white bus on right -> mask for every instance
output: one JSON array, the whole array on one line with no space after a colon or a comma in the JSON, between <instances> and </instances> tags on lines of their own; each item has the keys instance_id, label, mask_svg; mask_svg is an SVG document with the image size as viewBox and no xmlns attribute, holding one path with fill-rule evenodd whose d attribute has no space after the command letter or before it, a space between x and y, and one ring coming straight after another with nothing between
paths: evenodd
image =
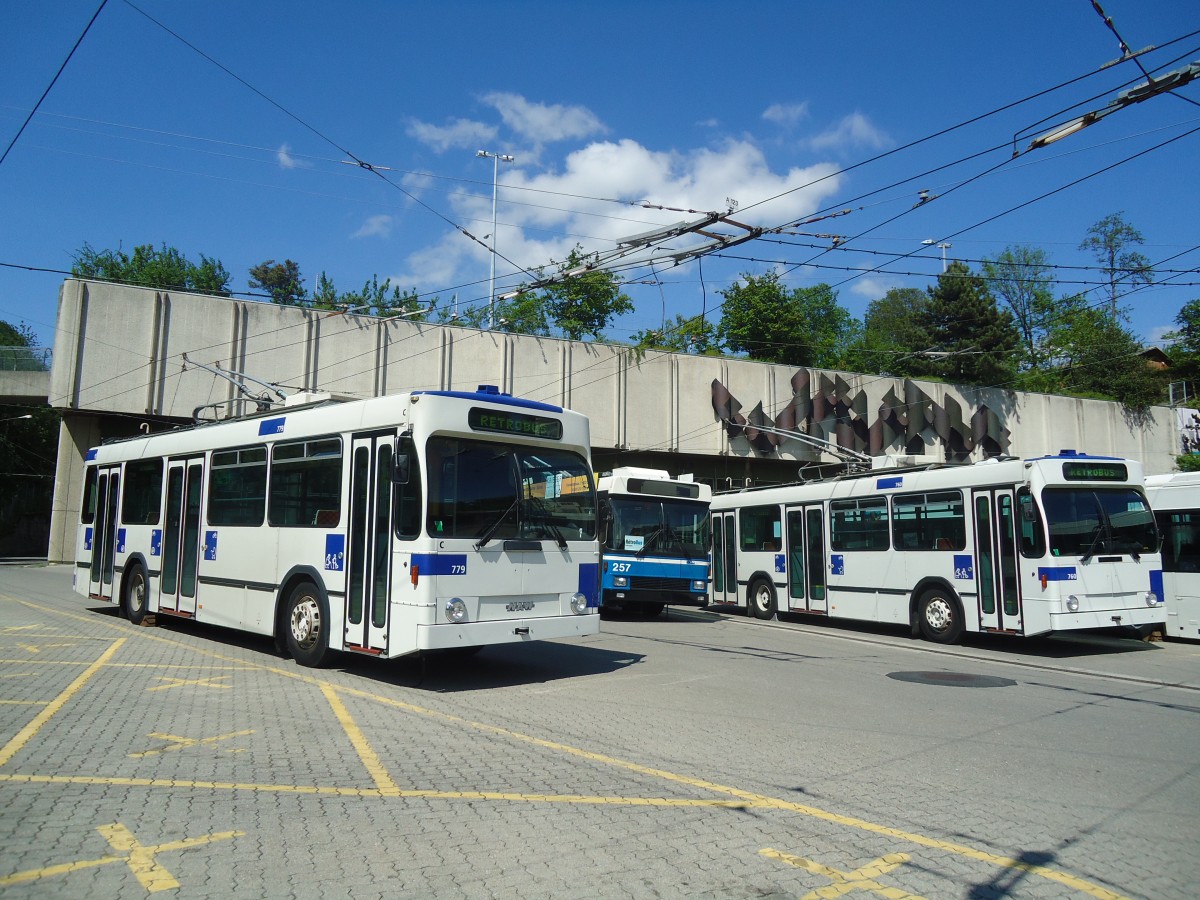
<instances>
[{"instance_id":1,"label":"white bus on right","mask_svg":"<svg viewBox=\"0 0 1200 900\"><path fill-rule=\"evenodd\" d=\"M1165 595L1166 619L1165 634L1169 637L1200 641L1200 471L1146 477L1146 492L1162 533L1163 587Z\"/></svg>"},{"instance_id":2,"label":"white bus on right","mask_svg":"<svg viewBox=\"0 0 1200 900\"><path fill-rule=\"evenodd\" d=\"M1031 459L997 458L971 464L878 469L829 480L717 494L712 499L713 603L745 607L748 613L767 620L780 611L910 626L913 632L937 643L954 643L967 631L1029 636L1096 628L1150 629L1165 622L1159 534L1143 489L1144 471L1140 462L1064 451L1058 455Z\"/></svg>"}]
</instances>

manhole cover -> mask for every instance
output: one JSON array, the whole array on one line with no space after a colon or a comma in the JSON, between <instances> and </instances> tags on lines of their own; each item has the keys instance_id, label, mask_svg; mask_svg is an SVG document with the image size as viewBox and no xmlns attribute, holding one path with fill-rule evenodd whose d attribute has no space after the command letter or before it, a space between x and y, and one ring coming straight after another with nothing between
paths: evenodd
<instances>
[{"instance_id":1,"label":"manhole cover","mask_svg":"<svg viewBox=\"0 0 1200 900\"><path fill-rule=\"evenodd\" d=\"M887 677L896 680L921 684L961 687L983 688L1016 686L1016 681L1006 678L973 674L942 671L916 671L914 672L898 672L888 673Z\"/></svg>"}]
</instances>

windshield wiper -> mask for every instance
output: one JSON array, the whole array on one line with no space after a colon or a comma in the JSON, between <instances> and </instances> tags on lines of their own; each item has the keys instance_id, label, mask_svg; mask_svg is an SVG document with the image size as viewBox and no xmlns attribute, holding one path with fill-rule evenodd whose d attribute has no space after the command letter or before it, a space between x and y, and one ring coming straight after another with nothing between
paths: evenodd
<instances>
[{"instance_id":1,"label":"windshield wiper","mask_svg":"<svg viewBox=\"0 0 1200 900\"><path fill-rule=\"evenodd\" d=\"M1112 535L1110 521L1097 495L1093 491L1092 496L1095 503L1099 519L1099 523L1096 528L1096 532L1087 550L1080 558L1080 563L1087 563L1101 547L1106 537L1111 541Z\"/></svg>"},{"instance_id":2,"label":"windshield wiper","mask_svg":"<svg viewBox=\"0 0 1200 900\"><path fill-rule=\"evenodd\" d=\"M514 499L501 515L486 529L473 546L475 550L481 550L491 539L500 526L517 507L520 501L519 497Z\"/></svg>"},{"instance_id":3,"label":"windshield wiper","mask_svg":"<svg viewBox=\"0 0 1200 900\"><path fill-rule=\"evenodd\" d=\"M540 498L532 497L526 502L531 513L527 518L528 523L536 524L542 527L551 537L555 541L559 548L564 550L568 547L566 540L552 518L544 502Z\"/></svg>"}]
</instances>

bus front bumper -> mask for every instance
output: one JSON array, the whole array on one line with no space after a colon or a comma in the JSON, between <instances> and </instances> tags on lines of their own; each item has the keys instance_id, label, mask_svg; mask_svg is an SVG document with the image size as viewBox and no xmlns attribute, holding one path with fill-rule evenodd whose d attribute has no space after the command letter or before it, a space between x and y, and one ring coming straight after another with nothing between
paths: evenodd
<instances>
[{"instance_id":1,"label":"bus front bumper","mask_svg":"<svg viewBox=\"0 0 1200 900\"><path fill-rule=\"evenodd\" d=\"M456 625L451 623L417 626L417 650L436 650L596 635L600 629L600 616L592 610L582 615L576 615L477 622Z\"/></svg>"},{"instance_id":2,"label":"bus front bumper","mask_svg":"<svg viewBox=\"0 0 1200 900\"><path fill-rule=\"evenodd\" d=\"M1063 631L1112 627L1134 627L1161 624L1165 624L1166 616L1165 606L1160 603L1153 606L1071 613L1051 613L1050 618L1052 631Z\"/></svg>"}]
</instances>

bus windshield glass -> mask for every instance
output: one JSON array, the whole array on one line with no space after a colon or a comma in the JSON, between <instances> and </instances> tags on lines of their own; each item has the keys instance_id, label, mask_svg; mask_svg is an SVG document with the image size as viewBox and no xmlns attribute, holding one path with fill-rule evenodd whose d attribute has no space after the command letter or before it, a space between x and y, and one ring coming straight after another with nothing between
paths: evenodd
<instances>
[{"instance_id":1,"label":"bus windshield glass","mask_svg":"<svg viewBox=\"0 0 1200 900\"><path fill-rule=\"evenodd\" d=\"M501 443L439 436L430 439L426 450L429 485L428 529L430 536L498 540L515 538L557 541L594 539L597 505L589 467L584 457L564 449L521 446Z\"/></svg>"},{"instance_id":2,"label":"bus windshield glass","mask_svg":"<svg viewBox=\"0 0 1200 900\"><path fill-rule=\"evenodd\" d=\"M606 542L607 549L670 557L703 558L709 549L708 503L645 497L615 496L611 498L612 522Z\"/></svg>"},{"instance_id":3,"label":"bus windshield glass","mask_svg":"<svg viewBox=\"0 0 1200 900\"><path fill-rule=\"evenodd\" d=\"M1158 534L1150 507L1140 491L1127 487L1056 488L1045 488L1042 497L1048 527L1050 553L1054 556L1079 556L1086 560L1099 553L1138 555L1156 551L1158 544Z\"/></svg>"}]
</instances>

